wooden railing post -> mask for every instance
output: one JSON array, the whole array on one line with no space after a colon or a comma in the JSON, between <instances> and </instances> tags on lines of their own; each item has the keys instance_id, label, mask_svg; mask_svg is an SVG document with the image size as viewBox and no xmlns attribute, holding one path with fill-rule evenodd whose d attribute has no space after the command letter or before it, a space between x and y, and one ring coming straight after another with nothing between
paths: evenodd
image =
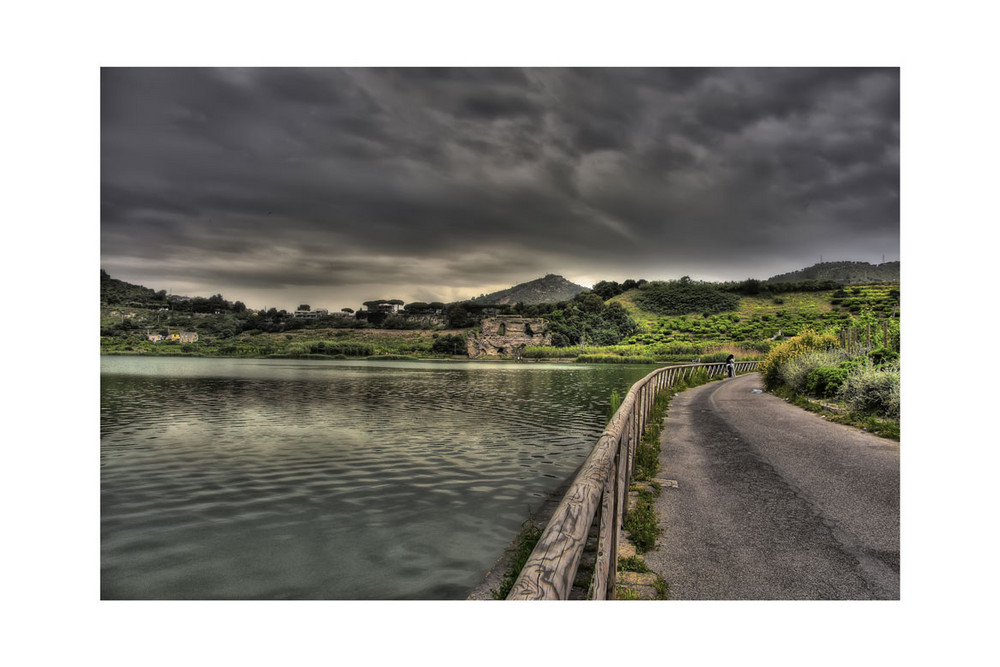
<instances>
[{"instance_id":1,"label":"wooden railing post","mask_svg":"<svg viewBox=\"0 0 1000 667\"><path fill-rule=\"evenodd\" d=\"M615 600L615 586L618 582L618 537L625 512L625 505L628 501L628 490L625 480L625 467L621 458L621 447L619 446L618 455L615 459L614 476L615 502L613 519L611 529L611 549L608 553L608 581L606 587L606 595L608 600Z\"/></svg>"},{"instance_id":2,"label":"wooden railing post","mask_svg":"<svg viewBox=\"0 0 1000 667\"><path fill-rule=\"evenodd\" d=\"M546 525L540 538L508 595L509 600L566 599L570 593L596 512L600 510L597 558L589 593L593 599L614 599L616 584L618 536L627 513L628 491L634 469L635 453L650 417L657 392L687 378L698 368L706 368L711 376L723 371L719 364L696 363L657 369L632 386L570 485L568 490ZM738 362L737 369L752 370L760 362Z\"/></svg>"},{"instance_id":3,"label":"wooden railing post","mask_svg":"<svg viewBox=\"0 0 1000 667\"><path fill-rule=\"evenodd\" d=\"M626 479L631 480L633 475L635 454L640 440L630 437L626 438L627 442L626 471ZM626 507L626 516L627 514L627 505Z\"/></svg>"},{"instance_id":4,"label":"wooden railing post","mask_svg":"<svg viewBox=\"0 0 1000 667\"><path fill-rule=\"evenodd\" d=\"M608 582L611 575L609 556L612 550L617 548L614 537L615 530L613 526L614 506L614 471L610 470L607 475L603 486L598 538L597 553L593 576L589 590L591 598L596 600L607 599Z\"/></svg>"}]
</instances>

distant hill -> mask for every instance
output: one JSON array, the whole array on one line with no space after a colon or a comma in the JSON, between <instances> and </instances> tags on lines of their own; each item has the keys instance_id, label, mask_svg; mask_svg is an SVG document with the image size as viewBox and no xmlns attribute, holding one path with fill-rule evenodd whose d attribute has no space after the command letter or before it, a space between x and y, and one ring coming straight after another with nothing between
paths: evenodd
<instances>
[{"instance_id":1,"label":"distant hill","mask_svg":"<svg viewBox=\"0 0 1000 667\"><path fill-rule=\"evenodd\" d=\"M895 261L876 265L865 262L842 261L840 262L823 262L801 270L773 276L765 281L769 283L784 282L798 282L806 280L833 281L846 284L888 282L900 282L900 261Z\"/></svg>"},{"instance_id":2,"label":"distant hill","mask_svg":"<svg viewBox=\"0 0 1000 667\"><path fill-rule=\"evenodd\" d=\"M469 300L472 304L485 305L512 305L520 302L528 305L532 304L551 303L569 300L587 288L569 281L559 275L549 274L542 278L519 284L507 289L484 295Z\"/></svg>"},{"instance_id":3,"label":"distant hill","mask_svg":"<svg viewBox=\"0 0 1000 667\"><path fill-rule=\"evenodd\" d=\"M101 306L122 306L130 308L142 308L159 309L168 307L178 310L177 304L186 304L181 309L191 313L213 313L229 311L242 312L247 308L240 301L230 302L224 299L220 293L207 298L201 297L191 297L169 294L164 290L155 291L150 288L113 278L102 268L101 272L100 296Z\"/></svg>"},{"instance_id":4,"label":"distant hill","mask_svg":"<svg viewBox=\"0 0 1000 667\"><path fill-rule=\"evenodd\" d=\"M159 306L166 301L166 293L162 291L158 293L154 290L143 286L129 283L112 277L102 269L101 271L100 300L102 304L117 305L126 305L134 307L148 307Z\"/></svg>"}]
</instances>

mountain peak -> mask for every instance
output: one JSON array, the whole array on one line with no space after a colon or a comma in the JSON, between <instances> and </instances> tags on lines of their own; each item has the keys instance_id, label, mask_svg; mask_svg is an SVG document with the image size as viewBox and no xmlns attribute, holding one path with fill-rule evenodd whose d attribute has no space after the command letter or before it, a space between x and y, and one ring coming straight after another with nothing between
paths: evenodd
<instances>
[{"instance_id":1,"label":"mountain peak","mask_svg":"<svg viewBox=\"0 0 1000 667\"><path fill-rule=\"evenodd\" d=\"M562 276L555 274L548 274L543 277L519 284L507 289L470 299L469 302L482 305L512 305L520 302L526 304L550 303L569 300L587 288L568 281Z\"/></svg>"}]
</instances>

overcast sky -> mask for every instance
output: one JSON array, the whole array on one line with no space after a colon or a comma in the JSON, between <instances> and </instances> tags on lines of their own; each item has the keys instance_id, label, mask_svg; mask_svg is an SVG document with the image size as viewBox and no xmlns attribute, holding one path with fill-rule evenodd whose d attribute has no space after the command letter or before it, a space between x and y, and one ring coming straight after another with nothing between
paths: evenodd
<instances>
[{"instance_id":1,"label":"overcast sky","mask_svg":"<svg viewBox=\"0 0 1000 667\"><path fill-rule=\"evenodd\" d=\"M899 77L897 69L181 69L104 69L101 78L101 266L115 278L191 296L218 294L254 307L293 308L300 303L335 310L376 298L453 302L555 272L583 285L627 278L725 280L769 276L832 260L899 260Z\"/></svg>"}]
</instances>

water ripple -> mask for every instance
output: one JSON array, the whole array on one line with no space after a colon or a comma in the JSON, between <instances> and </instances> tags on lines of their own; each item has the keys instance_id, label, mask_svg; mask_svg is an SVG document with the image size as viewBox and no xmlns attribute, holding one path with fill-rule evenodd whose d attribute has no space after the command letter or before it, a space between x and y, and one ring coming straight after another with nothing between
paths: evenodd
<instances>
[{"instance_id":1,"label":"water ripple","mask_svg":"<svg viewBox=\"0 0 1000 667\"><path fill-rule=\"evenodd\" d=\"M103 598L172 599L415 599L463 597L495 560L528 512L582 462L603 428L610 391L622 393L649 368L509 365L104 358L101 365L101 586Z\"/></svg>"}]
</instances>

